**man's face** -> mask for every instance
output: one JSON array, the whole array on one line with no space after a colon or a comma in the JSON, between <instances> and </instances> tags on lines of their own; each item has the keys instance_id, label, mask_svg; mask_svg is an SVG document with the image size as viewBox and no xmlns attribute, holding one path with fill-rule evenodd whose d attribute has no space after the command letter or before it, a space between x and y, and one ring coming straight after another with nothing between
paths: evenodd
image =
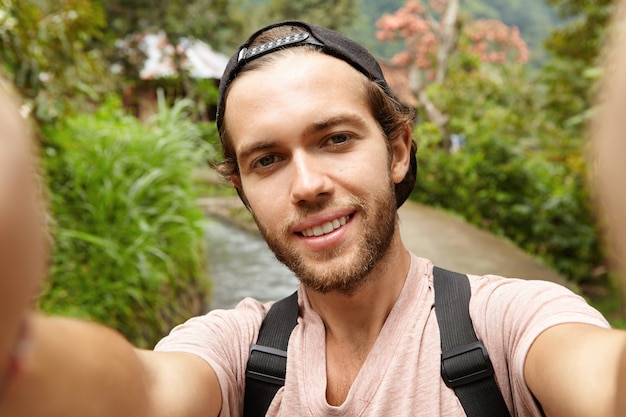
<instances>
[{"instance_id":1,"label":"man's face","mask_svg":"<svg viewBox=\"0 0 626 417\"><path fill-rule=\"evenodd\" d=\"M232 85L226 105L225 122L238 158L240 177L234 179L243 192L261 232L278 259L284 263L309 287L319 292L338 291L349 293L357 288L386 254L396 230L396 214L393 183L401 181L406 172L406 163L396 161L396 146L389 146L368 105L364 92L364 77L345 62L322 54L282 56L279 61L267 67L242 74Z\"/></svg>"},{"instance_id":2,"label":"man's face","mask_svg":"<svg viewBox=\"0 0 626 417\"><path fill-rule=\"evenodd\" d=\"M30 308L45 267L45 243L41 205L36 188L33 162L30 153L31 144L24 128L24 124L13 107L0 90L0 386L3 382L12 351L20 338L20 330L25 316Z\"/></svg>"}]
</instances>

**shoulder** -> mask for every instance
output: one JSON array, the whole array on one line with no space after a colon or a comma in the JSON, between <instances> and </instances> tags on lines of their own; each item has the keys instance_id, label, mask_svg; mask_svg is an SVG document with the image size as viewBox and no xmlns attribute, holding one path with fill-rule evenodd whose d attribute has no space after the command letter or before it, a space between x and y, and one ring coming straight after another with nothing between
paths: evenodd
<instances>
[{"instance_id":1,"label":"shoulder","mask_svg":"<svg viewBox=\"0 0 626 417\"><path fill-rule=\"evenodd\" d=\"M162 339L153 350L161 352L176 352L189 353L202 359L211 367L220 386L222 398L222 415L240 415L241 400L244 387L246 365L250 346L257 337L261 324L269 309L273 303L262 303L251 298L246 298L233 309L223 310L214 310L204 315L193 318L174 328L169 335Z\"/></svg>"},{"instance_id":2,"label":"shoulder","mask_svg":"<svg viewBox=\"0 0 626 417\"><path fill-rule=\"evenodd\" d=\"M579 295L559 284L545 281L514 279L491 275L480 277L471 275L472 297L470 303L470 312L478 337L486 343L490 352L515 368L518 375L523 375L523 364L530 348L539 335L548 329L558 325L571 323L586 324L604 328L610 327L605 318Z\"/></svg>"},{"instance_id":3,"label":"shoulder","mask_svg":"<svg viewBox=\"0 0 626 417\"><path fill-rule=\"evenodd\" d=\"M156 345L155 350L160 351L184 351L196 354L210 347L214 349L223 344L232 346L233 339L247 347L256 336L263 320L273 302L266 303L250 298L245 298L233 309L221 309L211 311L204 315L192 318L177 326Z\"/></svg>"},{"instance_id":4,"label":"shoulder","mask_svg":"<svg viewBox=\"0 0 626 417\"><path fill-rule=\"evenodd\" d=\"M526 384L524 376L524 364L531 348L537 339L548 329L569 323L590 324L598 328L610 327L604 317L580 296L562 285L546 281L514 279L492 275L482 276L470 276L472 295L470 306L470 312L477 335L486 345L497 373L498 382L508 381L506 391L510 390L516 409L537 410L537 405Z\"/></svg>"},{"instance_id":5,"label":"shoulder","mask_svg":"<svg viewBox=\"0 0 626 417\"><path fill-rule=\"evenodd\" d=\"M503 322L507 328L525 326L539 325L543 327L568 322L577 322L597 325L605 327L609 325L602 315L587 303L585 299L571 290L559 284L551 282L538 280L527 280L503 277L494 275L478 276L469 275L472 291L472 298L470 304L470 311L487 322Z\"/></svg>"},{"instance_id":6,"label":"shoulder","mask_svg":"<svg viewBox=\"0 0 626 417\"><path fill-rule=\"evenodd\" d=\"M601 315L590 306L583 297L563 285L553 282L538 280L529 280L514 278L508 278L495 275L488 275L482 276L468 275L471 284L473 301L490 306L501 306L505 308L511 305L524 305L526 309L551 310L566 310L585 312L597 317Z\"/></svg>"}]
</instances>

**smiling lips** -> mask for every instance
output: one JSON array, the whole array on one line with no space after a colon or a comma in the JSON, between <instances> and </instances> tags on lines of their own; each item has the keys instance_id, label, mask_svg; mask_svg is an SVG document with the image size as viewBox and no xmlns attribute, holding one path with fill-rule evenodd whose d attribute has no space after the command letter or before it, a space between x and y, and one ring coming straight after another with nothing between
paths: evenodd
<instances>
[{"instance_id":1,"label":"smiling lips","mask_svg":"<svg viewBox=\"0 0 626 417\"><path fill-rule=\"evenodd\" d=\"M344 216L342 217L325 223L321 225L315 226L302 231L302 235L306 237L316 237L324 235L330 233L335 230L346 224L348 220L348 216Z\"/></svg>"}]
</instances>

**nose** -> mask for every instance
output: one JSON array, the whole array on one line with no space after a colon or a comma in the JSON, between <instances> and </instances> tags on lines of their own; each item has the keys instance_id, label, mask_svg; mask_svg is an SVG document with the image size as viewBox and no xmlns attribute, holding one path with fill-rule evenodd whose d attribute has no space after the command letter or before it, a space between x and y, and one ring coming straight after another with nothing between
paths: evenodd
<instances>
[{"instance_id":1,"label":"nose","mask_svg":"<svg viewBox=\"0 0 626 417\"><path fill-rule=\"evenodd\" d=\"M332 191L332 182L329 177L327 167L320 161L315 159L313 156L305 154L294 154L292 162L294 171L291 187L291 198L292 204L297 205L306 202L312 202L321 197L329 195Z\"/></svg>"}]
</instances>

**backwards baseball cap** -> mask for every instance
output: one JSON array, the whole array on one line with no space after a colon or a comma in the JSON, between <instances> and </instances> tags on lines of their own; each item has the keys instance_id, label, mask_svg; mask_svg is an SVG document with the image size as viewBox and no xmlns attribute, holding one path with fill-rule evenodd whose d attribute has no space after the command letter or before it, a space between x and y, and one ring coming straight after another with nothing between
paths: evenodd
<instances>
[{"instance_id":1,"label":"backwards baseball cap","mask_svg":"<svg viewBox=\"0 0 626 417\"><path fill-rule=\"evenodd\" d=\"M304 45L315 45L322 52L342 60L346 62L373 81L379 84L387 94L397 100L387 83L376 59L361 45L349 39L340 33L329 29L299 21L285 21L267 26L255 32L240 46L238 50L230 59L220 80L218 101L217 122L218 130L222 127L225 104L225 95L231 83L237 76L239 72L248 62L277 50ZM250 46L259 35L269 30L281 26L288 26L301 27L303 31L250 48Z\"/></svg>"},{"instance_id":2,"label":"backwards baseball cap","mask_svg":"<svg viewBox=\"0 0 626 417\"><path fill-rule=\"evenodd\" d=\"M224 119L226 96L229 87L244 66L250 61L278 50L305 45L314 45L321 52L346 62L369 79L379 85L386 94L399 103L399 101L385 80L381 67L373 56L361 45L353 41L336 31L299 21L284 21L261 28L250 36L238 49L230 59L220 80L216 120L218 130L221 136ZM411 165L404 180L396 186L396 204L398 208L404 202L412 190L415 182L417 165L413 148L411 154ZM272 40L257 46L251 47L257 37L267 31L282 26L300 27L302 31L293 33L287 36Z\"/></svg>"}]
</instances>

